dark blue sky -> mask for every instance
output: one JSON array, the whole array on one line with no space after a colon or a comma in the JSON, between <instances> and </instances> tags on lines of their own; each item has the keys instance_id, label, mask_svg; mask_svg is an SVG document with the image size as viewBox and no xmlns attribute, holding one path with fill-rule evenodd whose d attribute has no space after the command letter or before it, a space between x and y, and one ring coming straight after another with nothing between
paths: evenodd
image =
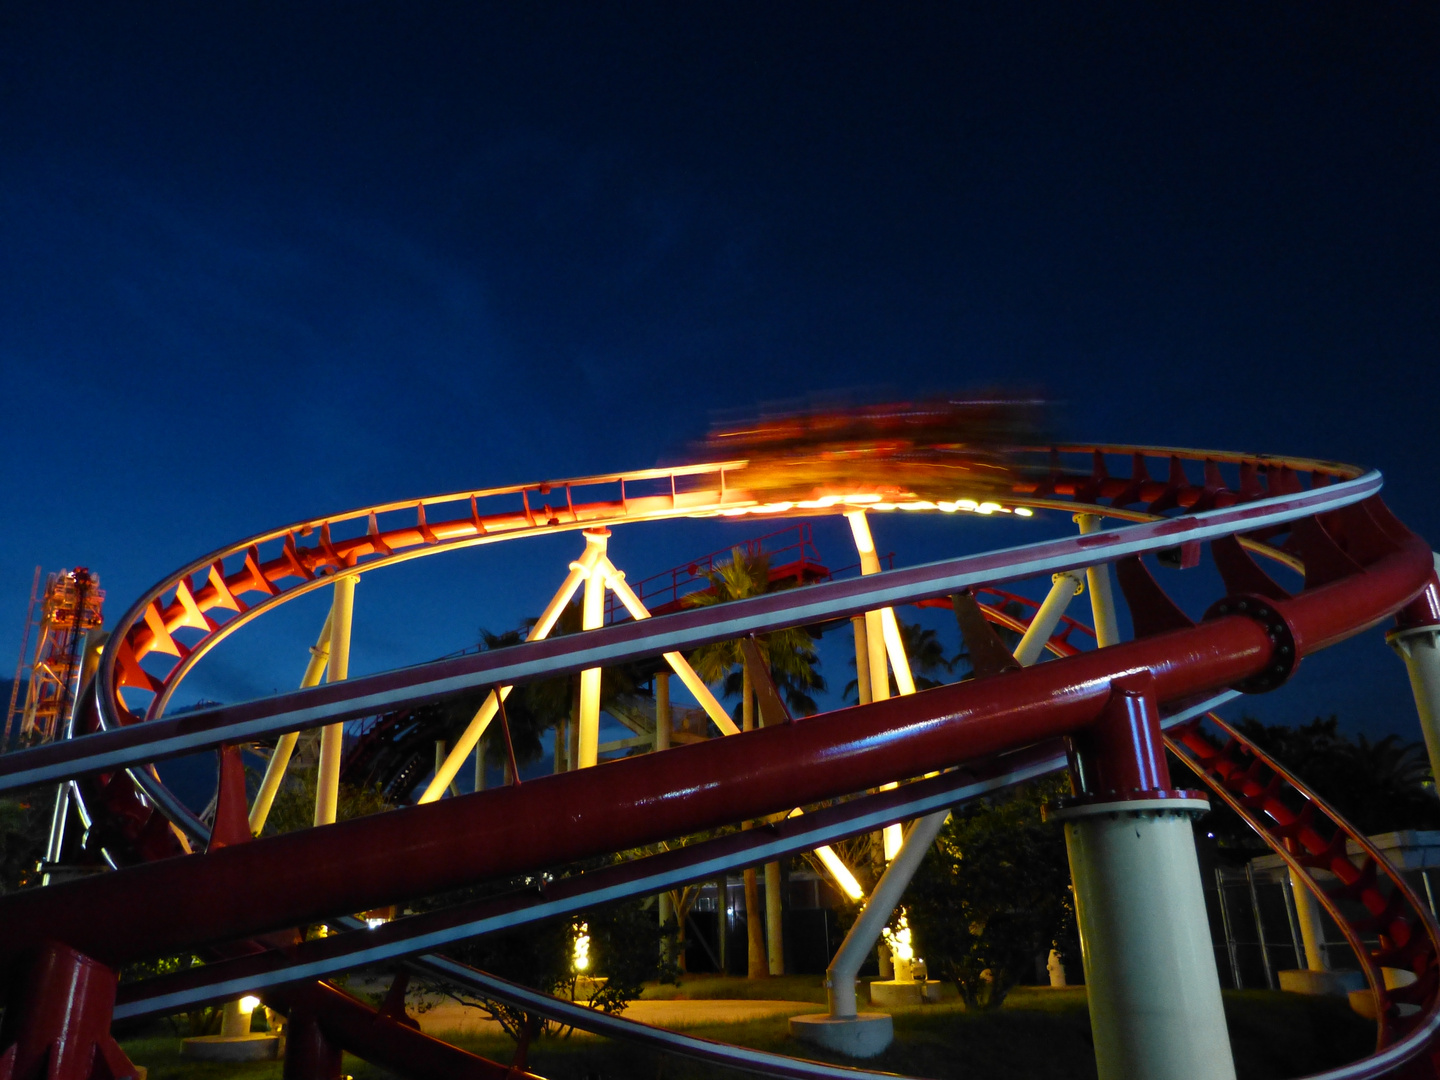
<instances>
[{"instance_id":1,"label":"dark blue sky","mask_svg":"<svg viewBox=\"0 0 1440 1080\"><path fill-rule=\"evenodd\" d=\"M789 4L643 5L115 4L56 7L0 2L0 346L4 517L0 517L0 647L18 638L32 566L90 565L102 575L112 616L174 566L264 527L374 501L671 461L717 411L857 386L894 395L1001 384L1044 390L1067 437L1316 455L1381 467L1392 507L1435 543L1440 337L1440 17L1426 5L1053 3L963 12L957 5ZM539 610L575 545L550 543L529 551L463 555L362 583L355 667L370 670L442 654ZM1296 684L1251 709L1287 722L1336 708L1350 725L1413 732L1401 665L1372 636L1307 664ZM230 700L293 684L320 618L312 605L218 651L194 691ZM616 559L636 578L756 531L690 523L615 539ZM1028 537L974 521L959 534L877 525L880 543L908 562ZM821 554L849 563L843 531L827 531Z\"/></svg>"}]
</instances>

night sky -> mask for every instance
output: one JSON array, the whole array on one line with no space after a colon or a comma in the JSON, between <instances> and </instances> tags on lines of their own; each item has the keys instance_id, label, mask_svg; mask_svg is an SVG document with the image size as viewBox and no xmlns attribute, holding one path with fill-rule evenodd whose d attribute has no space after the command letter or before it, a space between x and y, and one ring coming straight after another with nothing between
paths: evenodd
<instances>
[{"instance_id":1,"label":"night sky","mask_svg":"<svg viewBox=\"0 0 1440 1080\"><path fill-rule=\"evenodd\" d=\"M111 619L172 568L258 530L367 503L678 461L718 414L840 392L858 401L1000 386L1046 395L1062 437L1311 455L1381 468L1390 505L1411 527L1440 543L1435 493L1440 377L1440 17L1433 5L1279 3L953 5L832 3L400 5L370 3L37 5L0 1L0 348L4 514L0 516L0 663L18 644L32 568L88 565L101 575ZM574 536L431 559L360 584L353 674L444 655L538 611L580 548ZM1273 723L1337 712L1348 729L1418 735L1401 666L1374 633L1306 663L1292 686L1246 707ZM259 625L215 652L177 700L238 700L294 685L323 614L317 600ZM876 522L877 541L903 564L1055 534L1071 526L1055 515L1026 532L1015 521ZM689 523L616 531L611 553L633 580L765 530L763 526ZM832 567L854 561L845 530L822 522L816 538ZM838 646L826 645L833 690L850 678Z\"/></svg>"}]
</instances>

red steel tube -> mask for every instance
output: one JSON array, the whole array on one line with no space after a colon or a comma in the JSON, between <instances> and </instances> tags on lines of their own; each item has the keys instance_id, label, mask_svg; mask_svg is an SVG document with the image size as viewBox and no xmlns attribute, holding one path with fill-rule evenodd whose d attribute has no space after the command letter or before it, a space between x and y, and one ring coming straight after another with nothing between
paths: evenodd
<instances>
[{"instance_id":1,"label":"red steel tube","mask_svg":"<svg viewBox=\"0 0 1440 1080\"><path fill-rule=\"evenodd\" d=\"M265 995L266 1004L290 1010L290 1019L312 1029L298 1034L311 1037L310 1058L322 1066L326 1050L332 1047L338 1065L340 1047L364 1060L385 1064L410 1077L444 1077L448 1080L542 1080L533 1074L485 1059L425 1034L391 1016L379 1012L324 983L313 983L297 991ZM286 1077L290 1077L290 1054L287 1048Z\"/></svg>"},{"instance_id":2,"label":"red steel tube","mask_svg":"<svg viewBox=\"0 0 1440 1080\"><path fill-rule=\"evenodd\" d=\"M811 719L500 789L141 867L5 898L0 904L0 973L9 968L29 942L53 937L109 964L194 948L455 888L481 879L525 872L789 809L1081 730L1093 722L1109 698L1113 679L1150 671L1158 703L1178 701L1231 685L1265 668L1273 644L1259 622L1231 615L1181 630L1082 654L1013 673L944 687ZM1364 572L1278 605L1307 651L1390 615L1414 597L1434 573L1428 546L1415 539Z\"/></svg>"}]
</instances>

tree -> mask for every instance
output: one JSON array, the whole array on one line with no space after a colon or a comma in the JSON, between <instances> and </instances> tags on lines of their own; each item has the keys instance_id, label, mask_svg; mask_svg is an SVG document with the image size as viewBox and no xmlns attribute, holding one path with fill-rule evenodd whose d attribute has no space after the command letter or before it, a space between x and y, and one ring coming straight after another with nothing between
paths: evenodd
<instances>
[{"instance_id":1,"label":"tree","mask_svg":"<svg viewBox=\"0 0 1440 1080\"><path fill-rule=\"evenodd\" d=\"M996 1009L1019 979L1033 969L1036 958L1055 948L1063 955L1074 949L1075 927L1068 860L1062 830L1041 820L1041 806L1068 789L1063 779L1054 778L1021 788L1005 799L981 800L954 811L909 887L905 905L917 955L924 957L931 971L955 982L968 1009Z\"/></svg>"},{"instance_id":2,"label":"tree","mask_svg":"<svg viewBox=\"0 0 1440 1080\"><path fill-rule=\"evenodd\" d=\"M641 992L643 982L657 976L674 978L671 970L661 970L658 949L659 937L653 914L643 901L627 901L476 938L447 946L444 954L466 964L548 994L561 994L609 1014L622 1012ZM521 1046L521 1065L525 1046L536 1037L559 1034L567 1028L564 1024L489 997L465 986L428 977L423 984L487 1015ZM523 887L526 880L514 880L466 890L435 899L424 905L437 907ZM581 872L609 860L594 860L569 868L569 872ZM619 862L633 852L610 857ZM576 996L583 975L585 989ZM585 949L576 948L583 938Z\"/></svg>"},{"instance_id":3,"label":"tree","mask_svg":"<svg viewBox=\"0 0 1440 1080\"><path fill-rule=\"evenodd\" d=\"M811 692L825 689L825 681L818 671L819 658L814 648L814 635L802 627L774 631L755 637L760 656L792 713L807 715L817 711ZM686 606L706 606L765 594L777 586L770 579L768 556L762 552L750 555L736 546L728 562L722 562L707 573L709 589L686 597ZM721 683L724 696L741 695L739 710L744 731L754 727L753 677L740 641L730 640L700 647L689 658L698 675L708 683ZM761 923L758 887L754 868L744 870L749 978L764 978L769 972ZM779 895L768 896L768 902L776 906L781 902ZM779 941L770 943L778 951ZM767 880L779 877L767 873Z\"/></svg>"},{"instance_id":4,"label":"tree","mask_svg":"<svg viewBox=\"0 0 1440 1080\"><path fill-rule=\"evenodd\" d=\"M944 648L935 630L923 627L918 623L909 623L897 619L903 648L909 664L916 690L931 689L944 684L944 677L953 670L956 660L945 658ZM844 699L848 702L858 702L858 678L848 681L844 691ZM891 674L891 695L898 696L899 691ZM850 668L856 668L853 657L849 662Z\"/></svg>"},{"instance_id":5,"label":"tree","mask_svg":"<svg viewBox=\"0 0 1440 1080\"><path fill-rule=\"evenodd\" d=\"M37 863L44 858L50 814L53 804L53 789L36 788L20 792L12 799L0 799L0 895L15 891L30 881Z\"/></svg>"}]
</instances>

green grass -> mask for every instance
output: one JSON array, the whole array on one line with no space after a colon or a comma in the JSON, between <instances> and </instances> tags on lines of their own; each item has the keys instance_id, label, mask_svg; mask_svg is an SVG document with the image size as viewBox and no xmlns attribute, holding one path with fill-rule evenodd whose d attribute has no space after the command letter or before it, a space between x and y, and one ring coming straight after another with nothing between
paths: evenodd
<instances>
[{"instance_id":1,"label":"green grass","mask_svg":"<svg viewBox=\"0 0 1440 1080\"><path fill-rule=\"evenodd\" d=\"M647 984L641 996L643 1000L786 1000L825 1003L826 997L822 975L793 975L773 977L761 980L750 980L743 977L710 975L683 975L679 984Z\"/></svg>"},{"instance_id":2,"label":"green grass","mask_svg":"<svg viewBox=\"0 0 1440 1080\"><path fill-rule=\"evenodd\" d=\"M997 1013L968 1013L955 1001L894 1011L896 1039L889 1051L866 1064L879 1069L938 1080L1013 1077L1035 1080L1088 1080L1096 1075L1084 989L1058 991L1018 988ZM1225 1006L1240 1080L1279 1080L1309 1074L1368 1054L1373 1046L1374 1026L1351 1012L1343 999L1307 998L1275 992L1225 993ZM743 1074L663 1055L625 1043L587 1037L544 1040L530 1052L530 1070L552 1080L738 1080ZM149 1067L151 1080L280 1080L281 1064L209 1065L180 1060L178 1039L167 1035L127 1040L123 1045L133 1061ZM698 978L657 990L655 996L715 999L770 998L822 1001L823 993L815 977L785 977L748 984L745 979ZM785 1017L689 1029L692 1034L774 1052L820 1058L826 1057L789 1039ZM495 1060L510 1062L515 1047L504 1037L457 1037L456 1044ZM344 1069L358 1080L390 1080L392 1074L347 1056ZM854 1064L834 1056L835 1063Z\"/></svg>"}]
</instances>

